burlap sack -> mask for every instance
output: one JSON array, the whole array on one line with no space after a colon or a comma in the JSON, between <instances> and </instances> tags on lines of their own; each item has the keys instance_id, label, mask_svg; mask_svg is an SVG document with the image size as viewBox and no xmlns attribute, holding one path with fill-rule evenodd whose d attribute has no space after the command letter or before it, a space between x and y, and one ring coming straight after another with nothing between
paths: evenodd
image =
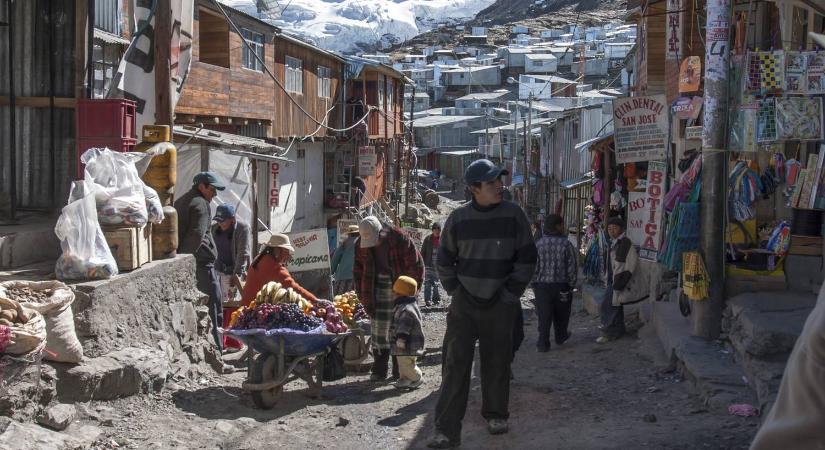
<instances>
[{"instance_id":1,"label":"burlap sack","mask_svg":"<svg viewBox=\"0 0 825 450\"><path fill-rule=\"evenodd\" d=\"M64 283L57 281L44 281L40 282L24 281L10 281L0 283L0 297L5 296L5 290L9 288L28 288L34 291L50 291L48 297L44 299L33 298L28 301L20 302L23 306L39 312L44 318L47 335L46 340L46 351L44 355L44 359L60 362L77 363L83 359L83 350L76 334L73 315L71 307L75 297L73 291Z\"/></svg>"},{"instance_id":2,"label":"burlap sack","mask_svg":"<svg viewBox=\"0 0 825 450\"><path fill-rule=\"evenodd\" d=\"M11 343L5 348L5 353L16 356L25 355L37 349L45 342L47 334L45 321L43 317L39 312L25 307L17 302L4 297L0 293L0 306L3 309L13 308L27 317L28 321L24 324L16 323L9 327L11 334Z\"/></svg>"}]
</instances>

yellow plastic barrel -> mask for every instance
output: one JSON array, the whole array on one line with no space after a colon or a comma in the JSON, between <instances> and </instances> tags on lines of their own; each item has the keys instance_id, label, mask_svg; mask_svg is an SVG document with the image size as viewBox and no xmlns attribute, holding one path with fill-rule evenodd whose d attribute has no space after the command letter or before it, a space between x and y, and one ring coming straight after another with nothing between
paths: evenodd
<instances>
[{"instance_id":1,"label":"yellow plastic barrel","mask_svg":"<svg viewBox=\"0 0 825 450\"><path fill-rule=\"evenodd\" d=\"M176 252L179 244L178 239L178 214L174 207L165 205L163 209L164 219L160 224L153 225L152 244L153 260L163 259L172 258L176 256Z\"/></svg>"}]
</instances>

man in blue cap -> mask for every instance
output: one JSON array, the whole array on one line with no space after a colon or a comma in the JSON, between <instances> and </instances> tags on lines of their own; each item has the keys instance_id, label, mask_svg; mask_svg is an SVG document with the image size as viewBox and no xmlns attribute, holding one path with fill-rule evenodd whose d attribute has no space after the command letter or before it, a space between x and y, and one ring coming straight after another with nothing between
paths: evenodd
<instances>
[{"instance_id":1,"label":"man in blue cap","mask_svg":"<svg viewBox=\"0 0 825 450\"><path fill-rule=\"evenodd\" d=\"M174 202L174 206L178 213L178 253L185 254L191 254L195 255L197 288L209 297L209 314L213 324L212 333L218 347L222 349L222 340L217 329L223 324L222 315L221 291L218 276L215 270L215 263L217 259L217 249L210 230L210 225L212 217L210 203L217 195L217 191L223 191L225 187L213 172L199 172L193 179L193 187Z\"/></svg>"},{"instance_id":2,"label":"man in blue cap","mask_svg":"<svg viewBox=\"0 0 825 450\"><path fill-rule=\"evenodd\" d=\"M453 448L460 444L461 424L467 405L475 344L478 340L481 361L482 415L487 421L489 434L502 434L508 432L510 371L514 347L514 326L521 313L520 298L534 274L537 252L527 216L517 204L504 199L503 176L510 174L484 158L470 163L463 176L473 199L452 212L443 227L436 266L443 286L452 298L442 350L442 385L435 416L436 435L427 445L432 448Z\"/></svg>"},{"instance_id":3,"label":"man in blue cap","mask_svg":"<svg viewBox=\"0 0 825 450\"><path fill-rule=\"evenodd\" d=\"M243 221L236 218L236 211L234 206L230 204L224 204L217 207L212 228L212 235L217 247L217 255L216 268L221 275L222 287L227 298L232 298L227 292L242 288L240 281L245 275L250 259L250 226Z\"/></svg>"}]
</instances>

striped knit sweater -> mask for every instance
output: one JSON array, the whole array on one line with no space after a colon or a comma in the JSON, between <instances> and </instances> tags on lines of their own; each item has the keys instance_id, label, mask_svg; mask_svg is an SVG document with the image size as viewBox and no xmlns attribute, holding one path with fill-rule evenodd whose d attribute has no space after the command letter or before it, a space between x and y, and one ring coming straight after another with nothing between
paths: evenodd
<instances>
[{"instance_id":1,"label":"striped knit sweater","mask_svg":"<svg viewBox=\"0 0 825 450\"><path fill-rule=\"evenodd\" d=\"M459 293L459 288L463 288L470 300L480 306L489 305L503 295L519 299L533 276L537 257L537 252L527 217L523 210L513 202L505 201L490 208L483 208L472 201L460 207L450 214L444 226L437 258L437 271L445 290L453 296Z\"/></svg>"}]
</instances>

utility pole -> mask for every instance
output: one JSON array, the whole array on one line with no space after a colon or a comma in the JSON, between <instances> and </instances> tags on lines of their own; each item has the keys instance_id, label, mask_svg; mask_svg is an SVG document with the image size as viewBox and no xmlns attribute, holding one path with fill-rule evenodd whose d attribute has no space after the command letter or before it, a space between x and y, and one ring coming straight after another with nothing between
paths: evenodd
<instances>
[{"instance_id":1,"label":"utility pole","mask_svg":"<svg viewBox=\"0 0 825 450\"><path fill-rule=\"evenodd\" d=\"M730 0L708 0L706 22L705 81L702 166L702 186L700 207L702 232L700 241L701 251L709 276L709 299L693 303L693 334L708 339L719 338L724 298L724 255L723 248L725 212L726 149L727 127L728 74L730 54L729 34L730 30Z\"/></svg>"},{"instance_id":2,"label":"utility pole","mask_svg":"<svg viewBox=\"0 0 825 450\"><path fill-rule=\"evenodd\" d=\"M533 109L532 111L533 99L532 86L529 92L528 101L528 114L526 126L525 139L525 183L524 185L525 205L529 205L529 193L531 190L529 186L530 162L532 147L532 117Z\"/></svg>"},{"instance_id":3,"label":"utility pole","mask_svg":"<svg viewBox=\"0 0 825 450\"><path fill-rule=\"evenodd\" d=\"M154 31L155 77L156 106L155 113L155 125L168 125L172 130L174 113L172 103L171 51L172 37L172 15L171 0L157 0L156 13L154 17L155 23ZM137 130L139 136L143 130Z\"/></svg>"},{"instance_id":4,"label":"utility pole","mask_svg":"<svg viewBox=\"0 0 825 450\"><path fill-rule=\"evenodd\" d=\"M522 150L523 185L522 194L522 206L526 211L527 205L527 197L528 189L527 191L528 177L527 166L526 162L527 146L528 133L527 126L527 119L526 117L522 119L523 123L523 142L524 142Z\"/></svg>"}]
</instances>

